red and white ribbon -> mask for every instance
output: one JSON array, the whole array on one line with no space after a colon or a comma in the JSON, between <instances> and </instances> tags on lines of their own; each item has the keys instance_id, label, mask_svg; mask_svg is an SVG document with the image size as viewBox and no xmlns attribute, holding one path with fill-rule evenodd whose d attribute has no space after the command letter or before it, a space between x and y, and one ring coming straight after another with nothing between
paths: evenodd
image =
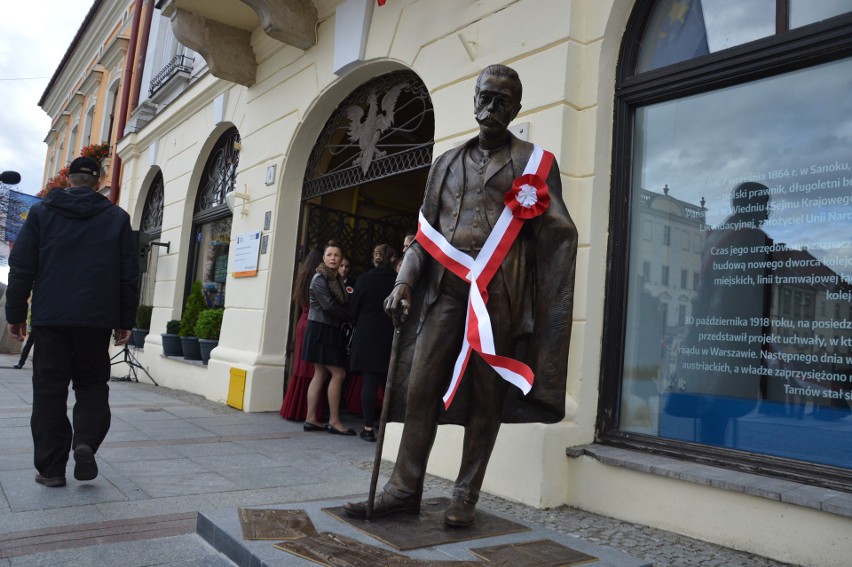
<instances>
[{"instance_id":1,"label":"red and white ribbon","mask_svg":"<svg viewBox=\"0 0 852 567\"><path fill-rule=\"evenodd\" d=\"M554 156L536 145L522 176L515 180L512 188L505 196L506 205L476 259L454 248L444 236L428 223L421 210L416 239L431 256L449 271L470 283L470 289L464 336L460 352L455 363L451 383L443 398L445 408L449 408L458 389L472 351L476 351L502 378L522 390L525 395L529 392L534 381L534 373L525 363L496 354L491 322L486 306L488 285L502 263L526 220L544 213L550 203L546 181Z\"/></svg>"}]
</instances>

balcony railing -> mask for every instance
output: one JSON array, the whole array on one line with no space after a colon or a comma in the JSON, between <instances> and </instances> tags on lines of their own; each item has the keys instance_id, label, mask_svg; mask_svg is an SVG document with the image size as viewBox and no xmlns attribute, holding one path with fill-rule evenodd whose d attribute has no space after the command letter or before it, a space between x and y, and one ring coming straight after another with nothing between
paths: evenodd
<instances>
[{"instance_id":1,"label":"balcony railing","mask_svg":"<svg viewBox=\"0 0 852 567\"><path fill-rule=\"evenodd\" d=\"M183 54L178 54L170 60L162 70L151 80L149 88L149 97L151 97L171 79L175 75L182 72L187 74L191 73L194 60L194 58Z\"/></svg>"}]
</instances>

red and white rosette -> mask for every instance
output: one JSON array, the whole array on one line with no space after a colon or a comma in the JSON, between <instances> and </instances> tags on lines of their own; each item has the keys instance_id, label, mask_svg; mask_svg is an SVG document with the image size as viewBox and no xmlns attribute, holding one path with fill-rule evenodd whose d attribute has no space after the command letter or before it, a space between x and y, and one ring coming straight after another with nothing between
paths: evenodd
<instances>
[{"instance_id":1,"label":"red and white rosette","mask_svg":"<svg viewBox=\"0 0 852 567\"><path fill-rule=\"evenodd\" d=\"M546 180L555 156L536 145L522 176L515 180L511 190L506 193L504 200L506 206L476 259L454 248L441 233L434 229L420 212L416 239L431 256L448 270L471 284L463 342L455 364L450 385L443 398L445 409L449 407L458 388L472 351L476 351L502 378L522 390L525 395L529 392L534 381L534 373L525 363L496 354L491 321L486 307L487 297L486 288L509 251L525 221L543 214L549 205L549 196Z\"/></svg>"}]
</instances>

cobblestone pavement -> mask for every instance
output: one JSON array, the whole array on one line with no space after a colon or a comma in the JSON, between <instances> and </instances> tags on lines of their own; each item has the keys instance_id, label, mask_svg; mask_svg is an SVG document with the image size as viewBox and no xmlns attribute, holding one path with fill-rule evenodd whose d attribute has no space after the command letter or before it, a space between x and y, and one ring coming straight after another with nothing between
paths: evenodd
<instances>
[{"instance_id":1,"label":"cobblestone pavement","mask_svg":"<svg viewBox=\"0 0 852 567\"><path fill-rule=\"evenodd\" d=\"M670 532L618 520L567 506L549 509L539 509L483 493L480 498L480 505L485 508L565 534L618 550L637 558L653 561L655 567L788 567L793 565L711 544ZM453 486L451 481L429 475L425 484L425 491L450 494ZM369 471L373 464L364 462L363 467Z\"/></svg>"},{"instance_id":2,"label":"cobblestone pavement","mask_svg":"<svg viewBox=\"0 0 852 567\"><path fill-rule=\"evenodd\" d=\"M496 496L482 494L480 502L483 507L533 523L564 534L582 538L598 544L613 548L635 557L653 561L656 567L787 567L794 565L708 543L674 533L607 517L567 506L549 509L540 509L506 500ZM170 396L204 407L213 413L229 413L235 411L231 407L209 401L199 396L185 392L160 388L159 392L168 392ZM451 494L452 481L429 475L424 490ZM372 459L353 464L365 470L372 470ZM142 388L155 388L150 385L140 383L134 386ZM392 464L385 462L382 470L386 471Z\"/></svg>"},{"instance_id":3,"label":"cobblestone pavement","mask_svg":"<svg viewBox=\"0 0 852 567\"><path fill-rule=\"evenodd\" d=\"M98 458L101 475L92 483L69 482L67 489L45 489L32 483L32 442L29 431L30 372L11 369L15 357L4 355L0 357L0 456L0 567L18 567L33 565L69 565L143 567L150 565L181 567L188 565L222 566L234 564L193 533L175 527L168 538L158 533L166 524L203 510L221 510L358 496L365 492L375 446L355 440L303 432L301 424L281 420L277 413L245 413L193 394L144 383L117 383L112 388L113 426ZM785 564L678 535L566 507L540 510L483 493L481 508L611 548L662 567L780 567ZM449 495L452 482L429 476L425 488L429 495ZM53 547L10 548L27 544L35 536L48 538ZM124 525L144 525L149 535L121 532ZM113 539L95 538L97 530L108 530ZM357 418L346 415L347 426L357 426ZM298 459L294 453L311 455L310 459ZM391 468L387 462L381 470L386 474Z\"/></svg>"}]
</instances>

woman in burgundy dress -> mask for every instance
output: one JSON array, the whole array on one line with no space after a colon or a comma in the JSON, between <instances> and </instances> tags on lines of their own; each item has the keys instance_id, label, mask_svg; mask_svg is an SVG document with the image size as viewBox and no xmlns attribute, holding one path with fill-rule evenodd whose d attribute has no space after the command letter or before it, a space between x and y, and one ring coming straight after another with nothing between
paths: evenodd
<instances>
[{"instance_id":1,"label":"woman in burgundy dress","mask_svg":"<svg viewBox=\"0 0 852 567\"><path fill-rule=\"evenodd\" d=\"M302 346L307 327L309 306L309 286L317 265L322 261L322 252L318 249L312 249L300 264L294 284L292 298L293 303L299 307L300 312L293 341L294 349L293 366L291 375L280 411L282 418L293 421L305 421L307 414L307 391L314 373L314 367L312 363L302 360ZM316 421L321 422L323 418L324 401L318 407Z\"/></svg>"}]
</instances>

